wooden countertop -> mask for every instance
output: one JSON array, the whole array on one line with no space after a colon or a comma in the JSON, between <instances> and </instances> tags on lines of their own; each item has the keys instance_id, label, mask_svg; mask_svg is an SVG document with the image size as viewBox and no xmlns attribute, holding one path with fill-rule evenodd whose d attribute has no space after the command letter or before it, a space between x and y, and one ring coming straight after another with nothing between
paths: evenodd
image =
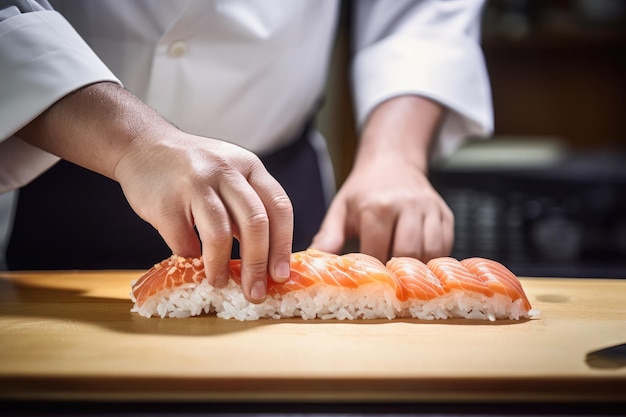
<instances>
[{"instance_id":1,"label":"wooden countertop","mask_svg":"<svg viewBox=\"0 0 626 417\"><path fill-rule=\"evenodd\" d=\"M0 272L0 400L51 400L297 401L626 401L626 368L623 357L610 363L589 360L587 355L595 350L626 343L626 280L521 278L533 307L542 313L532 320L487 322L465 320L429 321L409 320L342 321L266 320L243 322L206 316L184 319L147 319L130 312L130 281L141 275L141 271L60 271L52 272Z\"/></svg>"}]
</instances>

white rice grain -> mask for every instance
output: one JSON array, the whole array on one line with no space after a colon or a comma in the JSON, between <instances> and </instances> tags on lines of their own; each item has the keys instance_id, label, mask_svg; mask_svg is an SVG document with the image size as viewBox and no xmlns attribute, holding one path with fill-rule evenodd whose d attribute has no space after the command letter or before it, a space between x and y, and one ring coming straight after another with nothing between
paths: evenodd
<instances>
[{"instance_id":1,"label":"white rice grain","mask_svg":"<svg viewBox=\"0 0 626 417\"><path fill-rule=\"evenodd\" d=\"M452 318L463 318L477 320L489 320L506 319L517 320L539 314L536 310L524 311L522 299L512 301L508 296L497 294L492 297L455 290L441 297L429 301L412 300L402 303L398 300L393 289L383 284L370 284L354 289L319 285L314 285L305 290L292 291L285 294L268 296L264 302L257 304L252 303L245 299L240 286L231 280L225 288L213 288L206 279L198 284L192 283L183 285L173 291L165 290L147 299L143 306L139 307L131 293L131 299L135 304L131 310L144 317L154 316L176 318L183 318L205 314L214 314L222 319L248 320L292 318L299 317L305 320L320 319L352 320L361 319L393 319L397 317L407 317L425 320L438 320Z\"/></svg>"}]
</instances>

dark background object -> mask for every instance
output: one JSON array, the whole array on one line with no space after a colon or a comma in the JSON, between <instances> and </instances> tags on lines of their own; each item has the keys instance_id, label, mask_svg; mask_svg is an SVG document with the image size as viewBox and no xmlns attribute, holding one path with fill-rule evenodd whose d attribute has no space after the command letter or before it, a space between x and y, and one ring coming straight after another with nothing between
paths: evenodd
<instances>
[{"instance_id":1,"label":"dark background object","mask_svg":"<svg viewBox=\"0 0 626 417\"><path fill-rule=\"evenodd\" d=\"M626 367L626 343L608 347L587 353L586 362L590 367L602 369L618 369L622 367Z\"/></svg>"},{"instance_id":2,"label":"dark background object","mask_svg":"<svg viewBox=\"0 0 626 417\"><path fill-rule=\"evenodd\" d=\"M614 153L578 154L573 153L542 167L478 167L434 168L431 173L431 179L455 214L455 243L452 255L458 258L478 256L499 260L520 276L537 276L606 278L626 278L626 155Z\"/></svg>"},{"instance_id":3,"label":"dark background object","mask_svg":"<svg viewBox=\"0 0 626 417\"><path fill-rule=\"evenodd\" d=\"M13 230L7 250L7 266L13 270L36 269L146 269L172 254L155 229L136 215L125 199L119 184L105 177L65 161L59 163L20 191Z\"/></svg>"}]
</instances>

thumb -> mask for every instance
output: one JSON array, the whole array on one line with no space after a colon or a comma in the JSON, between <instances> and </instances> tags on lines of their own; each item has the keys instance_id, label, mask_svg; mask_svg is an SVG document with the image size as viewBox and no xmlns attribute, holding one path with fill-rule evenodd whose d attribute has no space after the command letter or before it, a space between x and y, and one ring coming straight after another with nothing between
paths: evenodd
<instances>
[{"instance_id":1,"label":"thumb","mask_svg":"<svg viewBox=\"0 0 626 417\"><path fill-rule=\"evenodd\" d=\"M347 212L345 204L340 203L336 200L330 207L323 221L319 231L314 237L310 247L311 248L331 253L339 253L342 249L346 238L345 234L346 228L346 214Z\"/></svg>"}]
</instances>

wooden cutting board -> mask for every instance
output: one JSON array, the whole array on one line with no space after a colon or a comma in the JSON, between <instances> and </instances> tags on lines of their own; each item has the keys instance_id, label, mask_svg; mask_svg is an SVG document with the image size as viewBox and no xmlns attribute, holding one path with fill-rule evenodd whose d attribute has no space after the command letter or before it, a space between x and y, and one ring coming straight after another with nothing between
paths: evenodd
<instances>
[{"instance_id":1,"label":"wooden cutting board","mask_svg":"<svg viewBox=\"0 0 626 417\"><path fill-rule=\"evenodd\" d=\"M1 399L164 400L371 401L626 401L626 369L623 358L606 362L588 358L589 352L626 343L626 280L525 278L521 281L534 308L542 312L533 320L488 322L467 320L423 321L410 319L363 321L281 320L237 321L205 316L186 319L147 319L130 312L130 281L141 276L141 271L51 272L0 272L0 395Z\"/></svg>"}]
</instances>

